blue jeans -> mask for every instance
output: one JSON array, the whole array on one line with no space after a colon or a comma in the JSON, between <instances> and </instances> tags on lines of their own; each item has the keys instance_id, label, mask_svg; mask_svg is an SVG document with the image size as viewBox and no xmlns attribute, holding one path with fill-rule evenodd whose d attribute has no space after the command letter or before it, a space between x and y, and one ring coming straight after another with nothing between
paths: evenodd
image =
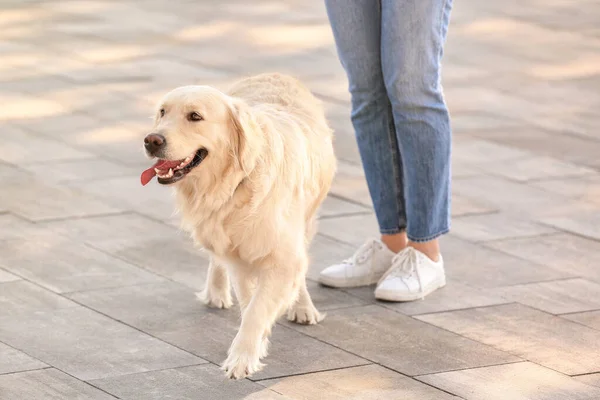
<instances>
[{"instance_id":1,"label":"blue jeans","mask_svg":"<svg viewBox=\"0 0 600 400\"><path fill-rule=\"evenodd\" d=\"M450 223L451 130L448 111L443 96L441 82L441 62L451 7L451 0L325 0L328 15L332 28L339 57L348 77L352 103L352 121L370 193L381 233L394 234L405 230L410 241L421 242L432 240L449 231Z\"/></svg>"}]
</instances>

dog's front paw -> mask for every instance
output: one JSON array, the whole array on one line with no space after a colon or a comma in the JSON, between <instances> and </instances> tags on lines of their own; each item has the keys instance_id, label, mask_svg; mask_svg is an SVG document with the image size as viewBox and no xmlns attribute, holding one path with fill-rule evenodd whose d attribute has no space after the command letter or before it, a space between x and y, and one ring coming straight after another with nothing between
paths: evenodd
<instances>
[{"instance_id":1,"label":"dog's front paw","mask_svg":"<svg viewBox=\"0 0 600 400\"><path fill-rule=\"evenodd\" d=\"M320 322L325 318L325 314L321 314L314 306L305 306L295 305L290 308L288 312L287 319L292 322L305 325L312 325L316 324Z\"/></svg>"},{"instance_id":2,"label":"dog's front paw","mask_svg":"<svg viewBox=\"0 0 600 400\"><path fill-rule=\"evenodd\" d=\"M265 366L261 363L257 354L256 356L242 353L238 355L235 351L230 353L226 360L224 362L221 368L225 373L226 377L236 380L246 378L259 371Z\"/></svg>"},{"instance_id":3,"label":"dog's front paw","mask_svg":"<svg viewBox=\"0 0 600 400\"><path fill-rule=\"evenodd\" d=\"M229 289L224 289L226 290L214 288L205 287L202 292L196 293L199 300L206 305L210 307L215 308L227 309L231 307L233 303L231 294Z\"/></svg>"}]
</instances>

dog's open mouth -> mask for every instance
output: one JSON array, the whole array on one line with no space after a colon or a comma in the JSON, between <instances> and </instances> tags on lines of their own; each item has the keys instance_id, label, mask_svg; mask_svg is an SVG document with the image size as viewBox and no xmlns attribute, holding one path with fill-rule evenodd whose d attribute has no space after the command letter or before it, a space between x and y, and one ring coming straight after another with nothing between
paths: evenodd
<instances>
[{"instance_id":1,"label":"dog's open mouth","mask_svg":"<svg viewBox=\"0 0 600 400\"><path fill-rule=\"evenodd\" d=\"M186 158L178 160L168 160L160 159L150 168L144 171L141 175L141 181L142 185L145 185L151 181L155 175L159 184L171 184L178 181L184 177L193 169L199 165L205 158L208 154L208 150L201 148Z\"/></svg>"}]
</instances>

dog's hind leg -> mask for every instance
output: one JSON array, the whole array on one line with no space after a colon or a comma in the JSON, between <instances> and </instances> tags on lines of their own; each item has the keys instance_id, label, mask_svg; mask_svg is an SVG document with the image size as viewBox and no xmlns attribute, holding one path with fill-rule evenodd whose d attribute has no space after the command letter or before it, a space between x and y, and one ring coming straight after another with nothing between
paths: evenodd
<instances>
[{"instance_id":1,"label":"dog's hind leg","mask_svg":"<svg viewBox=\"0 0 600 400\"><path fill-rule=\"evenodd\" d=\"M198 298L205 304L210 307L219 308L229 308L232 304L231 290L229 276L226 267L219 261L211 257L206 279L205 286L202 292L197 293Z\"/></svg>"},{"instance_id":2,"label":"dog's hind leg","mask_svg":"<svg viewBox=\"0 0 600 400\"><path fill-rule=\"evenodd\" d=\"M243 312L241 326L228 352L228 356L222 367L228 377L234 379L240 379L259 371L264 365L260 362L260 358L265 355L272 326L280 315L292 304L297 297L303 275L302 271L306 271L306 254L296 256L296 263L290 263L290 259L282 260L277 260L277 265L266 265L260 268L257 286L249 303ZM281 254L293 254L293 252L281 252Z\"/></svg>"}]
</instances>

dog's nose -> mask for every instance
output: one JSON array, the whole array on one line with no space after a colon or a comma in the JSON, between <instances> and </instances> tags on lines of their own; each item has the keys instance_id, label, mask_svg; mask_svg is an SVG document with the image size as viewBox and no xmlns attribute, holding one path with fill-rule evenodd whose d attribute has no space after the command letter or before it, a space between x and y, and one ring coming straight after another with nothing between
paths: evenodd
<instances>
[{"instance_id":1,"label":"dog's nose","mask_svg":"<svg viewBox=\"0 0 600 400\"><path fill-rule=\"evenodd\" d=\"M153 155L165 146L166 142L165 137L159 134L150 134L145 137L144 142L145 149L151 154Z\"/></svg>"}]
</instances>

